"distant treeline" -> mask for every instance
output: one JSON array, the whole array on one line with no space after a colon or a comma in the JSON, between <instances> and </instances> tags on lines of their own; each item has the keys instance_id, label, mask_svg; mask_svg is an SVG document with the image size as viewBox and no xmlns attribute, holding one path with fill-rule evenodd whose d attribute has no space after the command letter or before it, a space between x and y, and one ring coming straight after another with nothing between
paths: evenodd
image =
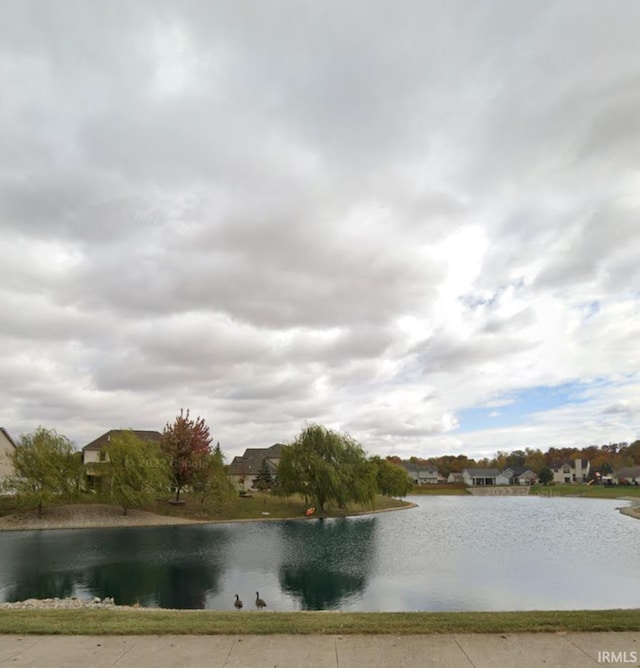
<instances>
[{"instance_id":1,"label":"distant treeline","mask_svg":"<svg viewBox=\"0 0 640 668\"><path fill-rule=\"evenodd\" d=\"M426 458L412 457L408 461L414 464L437 466L440 473L446 477L453 472L461 472L468 467L494 467L502 470L509 466L526 466L539 474L543 467L550 467L579 458L588 459L591 464L590 476L596 473L608 474L622 467L640 465L640 439L630 444L625 442L598 446L594 445L578 448L561 448L551 447L545 452L539 449L528 448L515 450L510 452L498 450L493 458L472 459L462 454ZM395 463L401 463L401 459L395 455L386 458Z\"/></svg>"}]
</instances>

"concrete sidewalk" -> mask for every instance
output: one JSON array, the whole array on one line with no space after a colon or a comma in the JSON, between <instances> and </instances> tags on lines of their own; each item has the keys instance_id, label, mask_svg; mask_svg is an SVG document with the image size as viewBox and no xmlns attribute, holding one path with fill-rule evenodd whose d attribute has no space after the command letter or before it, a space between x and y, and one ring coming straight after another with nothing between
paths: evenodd
<instances>
[{"instance_id":1,"label":"concrete sidewalk","mask_svg":"<svg viewBox=\"0 0 640 668\"><path fill-rule=\"evenodd\" d=\"M182 666L221 668L315 668L385 668L433 666L441 668L493 668L499 666L510 668L579 668L602 665L640 666L640 632L611 633L461 634L395 636L388 635L366 636L361 635L329 636L306 635L226 636L33 636L0 635L0 666L64 667L100 668L110 666L144 668L171 668Z\"/></svg>"}]
</instances>

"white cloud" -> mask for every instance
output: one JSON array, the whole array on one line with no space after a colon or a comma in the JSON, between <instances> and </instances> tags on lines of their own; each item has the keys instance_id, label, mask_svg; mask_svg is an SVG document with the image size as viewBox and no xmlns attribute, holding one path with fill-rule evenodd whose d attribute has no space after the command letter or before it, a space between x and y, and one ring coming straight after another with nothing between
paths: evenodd
<instances>
[{"instance_id":1,"label":"white cloud","mask_svg":"<svg viewBox=\"0 0 640 668\"><path fill-rule=\"evenodd\" d=\"M0 106L0 305L5 325L0 330L0 424L16 435L44 424L67 434L80 445L112 427L160 428L184 406L205 417L228 453L292 438L307 419L348 430L371 452L429 455L453 450L482 455L508 448L632 440L640 435L638 331L640 322L637 146L640 139L640 60L637 49L638 6L628 2L613 11L594 1L520 5L499 1L480 6L415 1L404 5L263 3L249 14L237 3L163 5L148 2L41 6L27 0L0 8L0 82L8 104ZM519 427L504 422L518 390L598 379L593 393L550 410L524 416ZM486 406L493 429L465 432L462 410Z\"/></svg>"}]
</instances>

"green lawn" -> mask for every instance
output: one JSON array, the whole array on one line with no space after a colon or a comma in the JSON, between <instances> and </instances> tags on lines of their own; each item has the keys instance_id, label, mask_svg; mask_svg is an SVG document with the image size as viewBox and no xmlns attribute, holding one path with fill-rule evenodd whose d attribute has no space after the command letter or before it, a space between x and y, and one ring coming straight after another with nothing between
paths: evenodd
<instances>
[{"instance_id":1,"label":"green lawn","mask_svg":"<svg viewBox=\"0 0 640 668\"><path fill-rule=\"evenodd\" d=\"M190 494L182 494L181 499L185 503L178 505L172 504L169 496L157 500L153 503L143 506L143 510L163 515L203 521L228 521L266 519L304 518L308 505L302 497L296 496L285 498L274 497L267 493L256 492L246 497L236 496L228 502L203 508L197 498ZM397 508L405 508L409 506L407 502L382 496L377 496L373 507L351 504L344 508L332 508L327 511L325 517L340 517L378 510ZM0 516L18 513L32 513L34 510L21 507L13 497L0 497ZM84 494L76 501L81 504L94 503L109 503L109 501L95 494ZM73 502L65 501L64 506ZM47 508L44 511L46 517Z\"/></svg>"},{"instance_id":2,"label":"green lawn","mask_svg":"<svg viewBox=\"0 0 640 668\"><path fill-rule=\"evenodd\" d=\"M309 505L303 498L296 495L285 498L281 498L257 492L245 497L237 496L228 502L203 509L198 500L191 495L182 495L181 499L185 501L184 505L174 506L166 499L161 499L142 509L161 514L199 520L232 521L237 520L251 520L267 518L283 519L288 518L303 518ZM407 507L408 503L387 497L377 496L374 507L357 504L350 504L345 508L329 508L324 516L331 517L338 517L385 509Z\"/></svg>"},{"instance_id":3,"label":"green lawn","mask_svg":"<svg viewBox=\"0 0 640 668\"><path fill-rule=\"evenodd\" d=\"M531 487L531 494L535 494L547 496L577 496L589 498L607 498L612 499L624 497L635 497L640 498L640 487L636 486L618 486L590 485L579 483L575 484L535 485Z\"/></svg>"},{"instance_id":4,"label":"green lawn","mask_svg":"<svg viewBox=\"0 0 640 668\"><path fill-rule=\"evenodd\" d=\"M86 610L0 610L0 634L120 635L131 634L215 635L228 634L409 634L551 632L576 631L584 632L605 631L640 631L640 610L560 611L417 613L263 612L250 611L238 612L143 610Z\"/></svg>"}]
</instances>

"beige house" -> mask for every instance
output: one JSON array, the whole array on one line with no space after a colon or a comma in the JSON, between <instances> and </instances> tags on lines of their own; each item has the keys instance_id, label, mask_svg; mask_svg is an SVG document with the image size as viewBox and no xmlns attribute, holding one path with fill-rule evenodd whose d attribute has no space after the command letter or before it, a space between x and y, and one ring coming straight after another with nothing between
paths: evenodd
<instances>
[{"instance_id":1,"label":"beige house","mask_svg":"<svg viewBox=\"0 0 640 668\"><path fill-rule=\"evenodd\" d=\"M273 478L275 478L282 451L283 444L275 444L267 448L247 448L242 456L236 456L228 466L228 474L231 478L235 486L240 490L248 490L253 488L258 472L265 461Z\"/></svg>"},{"instance_id":2,"label":"beige house","mask_svg":"<svg viewBox=\"0 0 640 668\"><path fill-rule=\"evenodd\" d=\"M13 465L11 460L11 456L14 452L16 447L15 443L5 428L0 427L0 494L2 491L1 486L5 479L6 478L14 473Z\"/></svg>"},{"instance_id":3,"label":"beige house","mask_svg":"<svg viewBox=\"0 0 640 668\"><path fill-rule=\"evenodd\" d=\"M95 487L102 474L100 470L101 466L108 461L108 456L106 452L106 448L109 444L114 436L128 433L132 433L137 438L143 441L159 442L162 436L161 432L145 430L121 430L117 429L108 431L82 448L82 462L85 467L87 479L87 485L91 488Z\"/></svg>"},{"instance_id":4,"label":"beige house","mask_svg":"<svg viewBox=\"0 0 640 668\"><path fill-rule=\"evenodd\" d=\"M587 482L590 470L590 462L586 459L578 458L572 461L567 461L560 463L555 463L551 468L553 472L553 482L558 483L576 483Z\"/></svg>"}]
</instances>

